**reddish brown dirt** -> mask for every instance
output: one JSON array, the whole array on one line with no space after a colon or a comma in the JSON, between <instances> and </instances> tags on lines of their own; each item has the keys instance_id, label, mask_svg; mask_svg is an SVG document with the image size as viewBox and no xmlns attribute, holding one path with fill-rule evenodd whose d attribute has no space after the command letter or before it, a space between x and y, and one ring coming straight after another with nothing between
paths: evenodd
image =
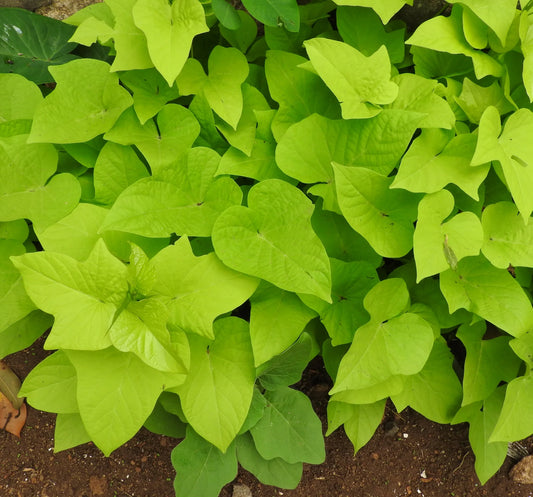
<instances>
[{"instance_id":1,"label":"reddish brown dirt","mask_svg":"<svg viewBox=\"0 0 533 497\"><path fill-rule=\"evenodd\" d=\"M468 443L466 425L448 426L434 424L409 409L398 415L388 409L386 418L371 441L354 458L352 447L342 431L338 430L326 440L327 461L319 466L306 466L301 484L296 490L285 490L261 485L249 474L241 471L235 483L243 483L251 489L253 497L378 497L408 496L419 497L533 497L533 485L524 485L512 482L507 475L513 461L508 458L500 471L482 488L474 472L474 458ZM170 454L177 441L142 430L135 438L106 458L91 443L62 453L52 454L54 416L29 408L28 420L20 439L0 430L0 497L173 497L174 471L170 462ZM318 413L324 420L327 400L327 384L323 383L323 370L316 364L305 376L302 388L311 398ZM37 345L30 349L8 357L4 361L22 378L46 355ZM233 487L231 483L222 490L221 497L231 497ZM391 428L398 427L397 434L391 435Z\"/></svg>"}]
</instances>

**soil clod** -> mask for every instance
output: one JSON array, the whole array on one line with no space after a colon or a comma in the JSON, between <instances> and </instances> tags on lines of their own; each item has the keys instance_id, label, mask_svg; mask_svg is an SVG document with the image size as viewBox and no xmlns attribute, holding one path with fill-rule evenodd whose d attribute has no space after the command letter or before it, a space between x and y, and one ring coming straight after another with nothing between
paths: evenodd
<instances>
[{"instance_id":1,"label":"soil clod","mask_svg":"<svg viewBox=\"0 0 533 497\"><path fill-rule=\"evenodd\" d=\"M509 475L512 480L519 483L528 484L533 484L533 455L529 455L520 460L517 464L512 467Z\"/></svg>"}]
</instances>

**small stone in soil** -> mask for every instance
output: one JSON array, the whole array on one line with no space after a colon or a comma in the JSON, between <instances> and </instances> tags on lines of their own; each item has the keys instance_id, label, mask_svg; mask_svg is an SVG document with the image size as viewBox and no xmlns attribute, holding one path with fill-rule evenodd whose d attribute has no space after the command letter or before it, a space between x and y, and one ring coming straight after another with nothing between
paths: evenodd
<instances>
[{"instance_id":1,"label":"small stone in soil","mask_svg":"<svg viewBox=\"0 0 533 497\"><path fill-rule=\"evenodd\" d=\"M233 486L233 492L232 497L252 497L251 489L247 486L242 484L236 484L234 485Z\"/></svg>"},{"instance_id":2,"label":"small stone in soil","mask_svg":"<svg viewBox=\"0 0 533 497\"><path fill-rule=\"evenodd\" d=\"M527 484L533 484L533 454L525 457L512 467L509 475L513 481L520 483Z\"/></svg>"}]
</instances>

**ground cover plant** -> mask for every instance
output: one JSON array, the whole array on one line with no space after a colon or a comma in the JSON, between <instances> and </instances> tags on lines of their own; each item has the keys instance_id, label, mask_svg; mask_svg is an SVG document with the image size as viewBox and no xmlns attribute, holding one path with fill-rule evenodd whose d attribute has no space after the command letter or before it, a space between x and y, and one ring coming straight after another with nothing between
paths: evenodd
<instances>
[{"instance_id":1,"label":"ground cover plant","mask_svg":"<svg viewBox=\"0 0 533 497\"><path fill-rule=\"evenodd\" d=\"M467 422L479 480L485 483L504 461L508 443L533 434L533 309L531 303L532 265L533 113L532 7L529 2L458 0L411 32L394 16L407 2L350 0L298 2L244 1L242 10L223 0L202 3L197 0L109 0L88 7L61 24L17 9L2 10L0 104L0 358L25 348L51 327L44 347L55 351L32 371L17 394L38 409L56 413L55 450L64 450L91 440L107 455L130 439L142 427L181 439L173 453L176 496L215 496L237 473L238 463L266 484L293 489L301 477L303 463L320 464L325 456L321 424L306 396L292 387L312 358L320 354L334 383L328 408L328 434L343 426L356 451L365 444L381 421L388 398L399 412L408 406L440 424ZM15 400L17 393L4 387L4 394Z\"/></svg>"}]
</instances>

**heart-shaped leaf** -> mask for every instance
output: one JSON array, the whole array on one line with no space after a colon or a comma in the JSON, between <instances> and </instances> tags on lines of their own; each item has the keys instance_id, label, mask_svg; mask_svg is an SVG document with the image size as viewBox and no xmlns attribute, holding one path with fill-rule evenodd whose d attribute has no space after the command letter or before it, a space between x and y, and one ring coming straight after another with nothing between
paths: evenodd
<instances>
[{"instance_id":1,"label":"heart-shaped leaf","mask_svg":"<svg viewBox=\"0 0 533 497\"><path fill-rule=\"evenodd\" d=\"M168 86L172 86L176 78L182 69L188 57L193 38L197 35L209 31L205 21L204 9L198 0L181 0L170 5L166 0L138 0L133 7L132 13L135 24L145 35L150 57L156 68L162 75L167 82Z\"/></svg>"},{"instance_id":2,"label":"heart-shaped leaf","mask_svg":"<svg viewBox=\"0 0 533 497\"><path fill-rule=\"evenodd\" d=\"M417 196L404 191L390 189L391 179L366 168L360 167L346 167L333 163L338 200L341 211L350 225L367 240L377 253L385 257L402 257L412 248L414 228L413 223L416 217Z\"/></svg>"},{"instance_id":3,"label":"heart-shaped leaf","mask_svg":"<svg viewBox=\"0 0 533 497\"><path fill-rule=\"evenodd\" d=\"M248 193L248 207L236 206L226 209L215 222L212 238L216 253L226 265L239 271L262 278L285 290L316 295L327 302L331 302L331 270L325 249L311 227L310 223L313 207L308 198L296 188L281 180L272 179L263 181L253 187Z\"/></svg>"},{"instance_id":4,"label":"heart-shaped leaf","mask_svg":"<svg viewBox=\"0 0 533 497\"><path fill-rule=\"evenodd\" d=\"M27 143L78 143L88 141L100 134L104 133L110 129L123 111L133 103L132 98L127 91L119 85L118 75L110 73L110 66L105 62L93 59L80 59L50 69L57 84L55 90L46 97L36 110L31 133Z\"/></svg>"},{"instance_id":5,"label":"heart-shaped leaf","mask_svg":"<svg viewBox=\"0 0 533 497\"><path fill-rule=\"evenodd\" d=\"M398 95L399 89L397 84L391 81L390 59L386 48L382 45L373 55L367 57L354 48L341 42L324 38L315 38L304 43L313 66L319 75L336 96L341 104L343 119L349 119L368 118L377 115L381 110L380 105L392 103Z\"/></svg>"},{"instance_id":6,"label":"heart-shaped leaf","mask_svg":"<svg viewBox=\"0 0 533 497\"><path fill-rule=\"evenodd\" d=\"M190 336L191 350L191 367L186 381L178 390L185 416L197 433L221 450L225 452L239 431L247 416L252 399L255 379L255 370L248 326L244 320L234 317L228 317L216 321L214 327L214 341L210 341L201 336Z\"/></svg>"}]
</instances>

